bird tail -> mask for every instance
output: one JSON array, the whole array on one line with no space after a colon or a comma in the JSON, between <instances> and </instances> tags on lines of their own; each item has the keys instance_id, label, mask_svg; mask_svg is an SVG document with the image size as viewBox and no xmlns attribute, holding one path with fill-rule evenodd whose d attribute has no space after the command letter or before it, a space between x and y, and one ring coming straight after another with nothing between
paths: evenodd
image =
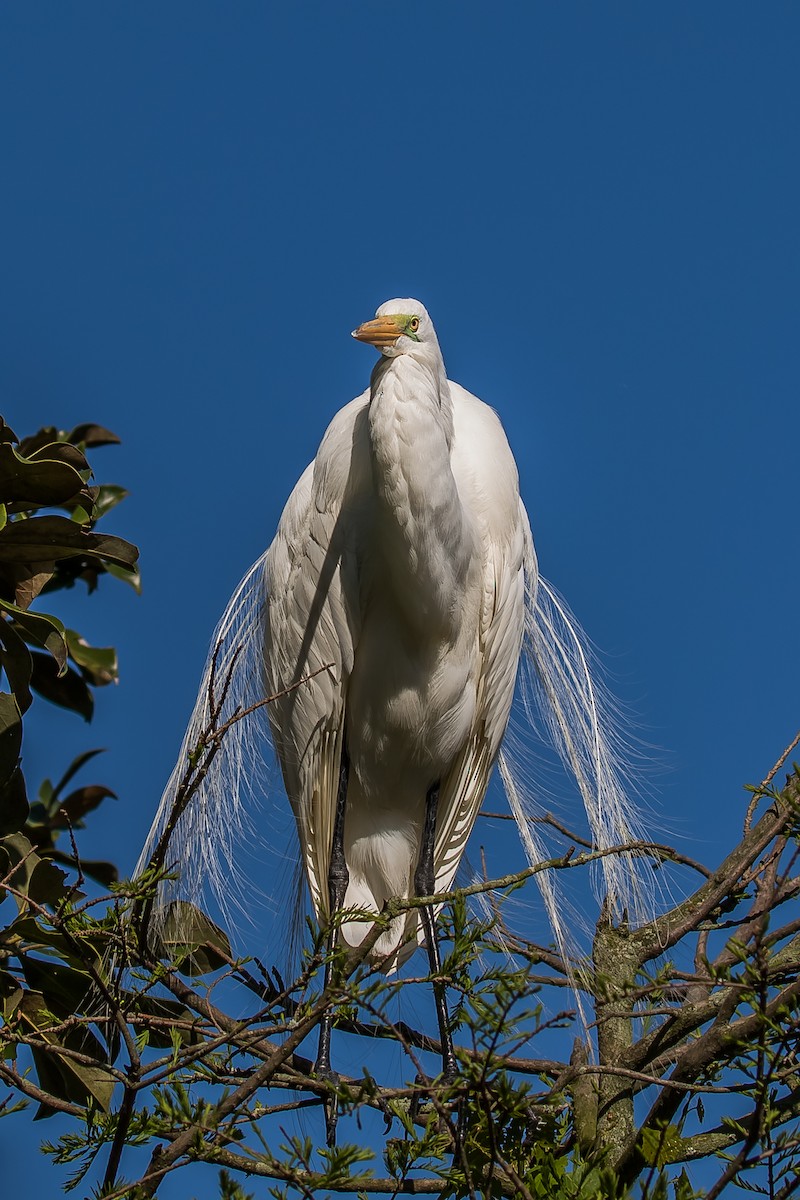
<instances>
[{"instance_id":1,"label":"bird tail","mask_svg":"<svg viewBox=\"0 0 800 1200\"><path fill-rule=\"evenodd\" d=\"M271 744L266 714L263 669L264 554L260 557L238 585L215 631L196 700L175 767L163 793L160 805L135 871L136 878L150 868L178 873L178 878L161 881L148 923L152 933L162 933L167 914L183 899L194 903L209 890L226 918L236 908L246 911L235 879L245 875L242 859L259 797L264 791Z\"/></svg>"}]
</instances>

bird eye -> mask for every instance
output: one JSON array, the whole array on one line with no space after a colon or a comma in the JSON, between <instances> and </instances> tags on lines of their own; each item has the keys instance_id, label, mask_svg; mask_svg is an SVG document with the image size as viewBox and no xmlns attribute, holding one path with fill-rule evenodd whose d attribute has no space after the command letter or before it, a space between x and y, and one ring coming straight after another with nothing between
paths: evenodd
<instances>
[{"instance_id":1,"label":"bird eye","mask_svg":"<svg viewBox=\"0 0 800 1200\"><path fill-rule=\"evenodd\" d=\"M415 316L410 319L408 326L411 332L415 332L418 330L420 322L418 317Z\"/></svg>"}]
</instances>

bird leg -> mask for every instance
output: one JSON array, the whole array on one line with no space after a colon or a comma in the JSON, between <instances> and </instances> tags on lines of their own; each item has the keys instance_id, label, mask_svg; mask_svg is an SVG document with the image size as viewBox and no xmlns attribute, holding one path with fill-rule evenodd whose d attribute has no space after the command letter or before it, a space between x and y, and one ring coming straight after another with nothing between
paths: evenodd
<instances>
[{"instance_id":1,"label":"bird leg","mask_svg":"<svg viewBox=\"0 0 800 1200\"><path fill-rule=\"evenodd\" d=\"M344 850L344 823L350 764L346 745L343 745L340 766L333 834L328 874L329 918L331 923L328 936L327 953L324 977L324 988L327 993L333 975L333 956L336 940L334 917L342 909L349 879ZM338 1083L339 1075L331 1069L330 1048L333 1014L329 1006L321 1017L318 1050L315 1068L316 1076L334 1085ZM327 1145L332 1146L335 1142L335 1132L337 1120L336 1103L335 1098L326 1103L326 1119Z\"/></svg>"},{"instance_id":2,"label":"bird leg","mask_svg":"<svg viewBox=\"0 0 800 1200\"><path fill-rule=\"evenodd\" d=\"M445 1082L450 1083L457 1077L458 1071L449 1024L445 987L441 979L441 960L436 936L434 912L432 906L424 906L420 911L428 954L430 971L434 979L433 986L442 1050L443 1075ZM415 895L420 896L432 895L435 887L434 857L436 822L440 787L438 781L429 790L426 797L425 817L419 861L414 877Z\"/></svg>"}]
</instances>

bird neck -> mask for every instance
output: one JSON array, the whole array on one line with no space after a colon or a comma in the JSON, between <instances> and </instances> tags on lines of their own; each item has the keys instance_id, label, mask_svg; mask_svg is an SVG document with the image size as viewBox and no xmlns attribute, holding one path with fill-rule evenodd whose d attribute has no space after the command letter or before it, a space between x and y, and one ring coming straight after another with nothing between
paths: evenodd
<instances>
[{"instance_id":1,"label":"bird neck","mask_svg":"<svg viewBox=\"0 0 800 1200\"><path fill-rule=\"evenodd\" d=\"M451 466L450 455L453 439L453 408L446 376L424 362L404 355L381 362L373 373L368 422L373 477L378 517L375 529L376 550L397 594L404 597L409 618L447 627L458 619L457 611L473 556L473 530L466 517Z\"/></svg>"},{"instance_id":2,"label":"bird neck","mask_svg":"<svg viewBox=\"0 0 800 1200\"><path fill-rule=\"evenodd\" d=\"M453 440L453 409L450 389L442 356L437 346L430 346L430 355L424 358L405 355L390 357L382 355L372 372L371 381L371 405L382 394L389 396L396 402L408 400L420 403L425 407L430 406L434 413L438 410L441 428L449 453Z\"/></svg>"}]
</instances>

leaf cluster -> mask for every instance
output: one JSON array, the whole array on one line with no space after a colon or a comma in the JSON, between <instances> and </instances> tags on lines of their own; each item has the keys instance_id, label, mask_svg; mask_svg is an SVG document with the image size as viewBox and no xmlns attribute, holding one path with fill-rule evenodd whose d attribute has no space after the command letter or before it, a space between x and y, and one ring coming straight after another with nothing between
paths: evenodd
<instances>
[{"instance_id":1,"label":"leaf cluster","mask_svg":"<svg viewBox=\"0 0 800 1200\"><path fill-rule=\"evenodd\" d=\"M86 451L118 442L117 436L101 426L87 423L67 432L48 427L20 440L0 417L0 821L0 902L5 920L0 929L0 998L5 1078L15 1079L18 1047L26 1046L36 1082L27 1084L27 1095L39 1101L38 1116L44 1116L61 1106L109 1106L113 1083L105 1069L109 1048L91 1027L93 972L104 951L100 929L82 931L79 944L66 928L52 923L52 914L70 910L84 898L80 889L88 875L107 888L118 877L113 863L78 861L74 832L113 791L100 784L71 786L76 775L99 751L81 751L55 783L45 778L33 795L23 772L23 723L37 697L90 719L94 711L94 691L118 680L118 666L115 648L94 646L49 610L57 593L82 581L91 594L105 574L123 579L138 590L137 548L121 538L97 532L97 523L127 495L118 485L94 484ZM66 834L70 849L57 844Z\"/></svg>"}]
</instances>

